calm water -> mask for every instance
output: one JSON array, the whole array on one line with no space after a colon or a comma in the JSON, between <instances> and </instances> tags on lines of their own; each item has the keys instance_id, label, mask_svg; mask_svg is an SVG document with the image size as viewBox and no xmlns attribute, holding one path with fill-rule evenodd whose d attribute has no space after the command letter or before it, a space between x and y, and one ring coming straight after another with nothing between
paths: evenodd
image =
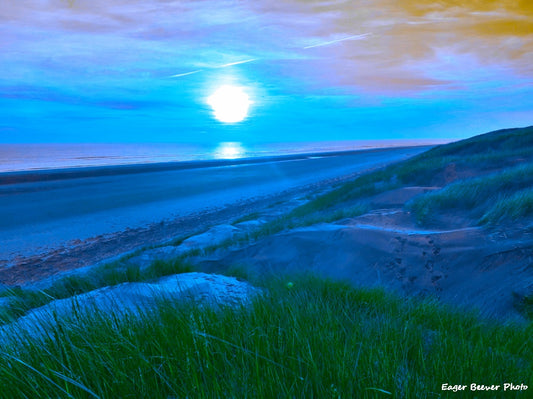
<instances>
[{"instance_id":1,"label":"calm water","mask_svg":"<svg viewBox=\"0 0 533 399\"><path fill-rule=\"evenodd\" d=\"M398 146L429 145L443 143L432 140L392 140L370 141L361 141L323 142L259 144L247 145L236 142L223 142L212 146L189 144L163 143L151 144L144 143L110 144L0 144L0 172L97 166L187 161L195 160L228 159L308 153L341 151Z\"/></svg>"}]
</instances>

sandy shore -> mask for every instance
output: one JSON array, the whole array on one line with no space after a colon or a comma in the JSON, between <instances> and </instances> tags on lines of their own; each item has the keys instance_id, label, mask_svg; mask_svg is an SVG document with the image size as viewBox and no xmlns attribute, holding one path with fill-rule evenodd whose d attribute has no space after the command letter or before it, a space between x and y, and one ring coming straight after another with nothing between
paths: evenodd
<instances>
[{"instance_id":1,"label":"sandy shore","mask_svg":"<svg viewBox=\"0 0 533 399\"><path fill-rule=\"evenodd\" d=\"M3 213L0 223L0 240L3 244L0 250L0 282L11 285L47 277L60 271L91 265L147 245L152 245L188 235L216 224L227 223L244 215L313 191L328 187L355 174L415 155L428 147L411 147L328 154L316 154L264 159L251 162L218 161L216 166L205 162L185 165L150 165L51 171L36 173L18 173L0 177L0 207Z\"/></svg>"}]
</instances>

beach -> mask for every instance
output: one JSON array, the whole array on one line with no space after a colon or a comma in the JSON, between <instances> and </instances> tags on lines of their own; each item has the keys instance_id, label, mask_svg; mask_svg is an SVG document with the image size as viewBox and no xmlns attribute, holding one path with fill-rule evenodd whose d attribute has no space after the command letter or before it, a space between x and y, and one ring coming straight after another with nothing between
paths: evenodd
<instances>
[{"instance_id":1,"label":"beach","mask_svg":"<svg viewBox=\"0 0 533 399\"><path fill-rule=\"evenodd\" d=\"M19 228L20 250L0 268L0 339L7 352L2 358L8 382L14 372L26 379L28 364L48 379L34 391L44 388L62 366L48 363L69 354L78 370L67 378L86 393L108 380L108 370L123 370L137 377L142 366L158 370L156 375L181 387L184 376L197 372L199 377L185 392L192 392L211 369L210 382L227 370L235 370L239 383L243 370L272 368L266 373L294 384L294 370L308 371L340 364L340 370L321 370L312 378L322 383L324 375L340 375L347 369L350 382L359 358L364 362L357 375L381 364L391 364L380 375L403 378L406 356L418 356L420 362L408 367L425 382L410 396L423 398L426 391L450 390L457 381L475 391L496 383L524 392L530 385L532 300L533 216L531 212L533 164L531 128L499 131L423 151L422 147L230 161L108 167L101 169L53 170L18 174L1 184L5 210L18 210L20 218L3 218L3 233L7 237ZM161 361L185 367L177 374L162 367ZM396 381L374 384L394 393ZM327 361L317 363L307 355L331 356ZM442 374L443 365L457 371L457 377ZM30 245L48 238L51 246L39 248ZM86 365L104 372L100 375L86 372ZM123 217L123 223L110 224L111 217ZM196 362L194 368L181 360L184 356ZM88 380L81 386L71 376ZM23 392L27 385L12 389Z\"/></svg>"},{"instance_id":2,"label":"beach","mask_svg":"<svg viewBox=\"0 0 533 399\"><path fill-rule=\"evenodd\" d=\"M521 139L528 130L514 134L505 132L455 144L466 148L455 154L454 144L438 147L423 146L307 154L290 154L271 157L105 166L4 173L0 181L0 208L4 214L0 221L0 284L43 290L70 276L82 276L103 266L124 277L129 269L142 271L162 261L171 264L184 255L197 271L224 275L236 265L246 265L246 273L261 275L284 275L308 273L348 282L357 287L384 287L401 295L434 297L451 304L479 309L485 316L522 320L520 306L530 295L530 273L527 266L533 240L525 220L501 225L501 215L488 224L479 216L492 214L486 208L497 203L481 199L501 196L511 180L517 190L530 182L530 175ZM472 162L460 154L471 154L474 148L492 140L504 140L509 136L516 153L503 157L498 153L489 153L483 162ZM527 203L517 206L514 202L504 206L527 213ZM446 186L459 187L451 199L446 192Z\"/></svg>"},{"instance_id":3,"label":"beach","mask_svg":"<svg viewBox=\"0 0 533 399\"><path fill-rule=\"evenodd\" d=\"M0 221L0 265L2 269L0 280L5 283L22 283L24 278L40 273L51 274L62 268L73 268L91 265L136 249L141 246L154 245L184 235L193 233L199 228L230 221L251 212L256 208L296 195L304 196L307 189L323 184L329 186L347 177L407 158L427 150L427 146L383 149L322 154L308 154L239 160L226 160L115 166L6 173L0 175L0 207L2 214Z\"/></svg>"}]
</instances>

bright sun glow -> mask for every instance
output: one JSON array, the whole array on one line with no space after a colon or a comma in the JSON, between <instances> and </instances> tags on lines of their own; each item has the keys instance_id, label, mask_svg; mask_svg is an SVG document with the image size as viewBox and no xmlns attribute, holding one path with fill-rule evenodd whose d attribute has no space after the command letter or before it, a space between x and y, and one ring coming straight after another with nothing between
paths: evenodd
<instances>
[{"instance_id":1,"label":"bright sun glow","mask_svg":"<svg viewBox=\"0 0 533 399\"><path fill-rule=\"evenodd\" d=\"M216 119L222 122L231 123L240 122L247 116L249 107L251 103L248 96L241 87L226 85L219 88L208 98L207 102L213 109Z\"/></svg>"}]
</instances>

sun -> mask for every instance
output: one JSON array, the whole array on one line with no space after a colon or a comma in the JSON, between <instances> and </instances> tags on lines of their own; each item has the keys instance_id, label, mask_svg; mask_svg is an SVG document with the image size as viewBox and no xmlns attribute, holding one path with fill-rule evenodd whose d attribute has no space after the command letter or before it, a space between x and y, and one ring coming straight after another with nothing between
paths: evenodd
<instances>
[{"instance_id":1,"label":"sun","mask_svg":"<svg viewBox=\"0 0 533 399\"><path fill-rule=\"evenodd\" d=\"M213 109L215 118L222 122L229 123L234 123L239 122L246 118L251 102L245 91L240 87L228 85L224 85L217 89L212 95L208 97L207 102Z\"/></svg>"}]
</instances>

